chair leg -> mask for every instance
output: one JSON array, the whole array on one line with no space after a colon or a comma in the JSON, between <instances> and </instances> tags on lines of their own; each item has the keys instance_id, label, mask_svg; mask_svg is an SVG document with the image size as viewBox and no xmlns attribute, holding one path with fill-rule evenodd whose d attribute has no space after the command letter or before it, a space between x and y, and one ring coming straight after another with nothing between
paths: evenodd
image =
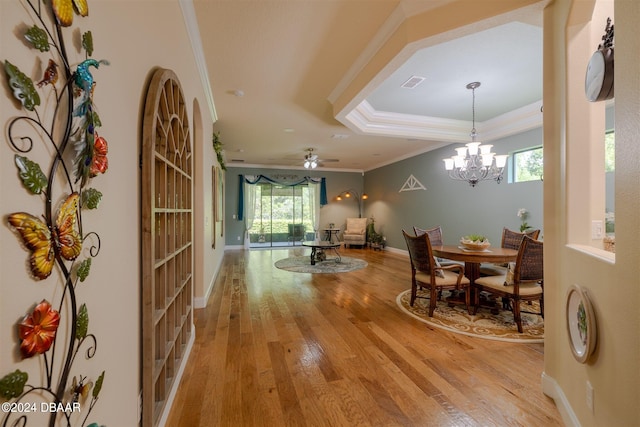
<instances>
[{"instance_id":1,"label":"chair leg","mask_svg":"<svg viewBox=\"0 0 640 427\"><path fill-rule=\"evenodd\" d=\"M410 306L413 306L417 295L417 285L415 281L412 281L411 293Z\"/></svg>"},{"instance_id":2,"label":"chair leg","mask_svg":"<svg viewBox=\"0 0 640 427\"><path fill-rule=\"evenodd\" d=\"M429 313L429 317L432 317L434 311L436 307L437 299L437 292L435 286L432 285L430 289Z\"/></svg>"},{"instance_id":3,"label":"chair leg","mask_svg":"<svg viewBox=\"0 0 640 427\"><path fill-rule=\"evenodd\" d=\"M514 299L512 304L513 308L513 313L515 322L519 333L523 333L523 329L522 324L520 309L520 304L519 300Z\"/></svg>"}]
</instances>

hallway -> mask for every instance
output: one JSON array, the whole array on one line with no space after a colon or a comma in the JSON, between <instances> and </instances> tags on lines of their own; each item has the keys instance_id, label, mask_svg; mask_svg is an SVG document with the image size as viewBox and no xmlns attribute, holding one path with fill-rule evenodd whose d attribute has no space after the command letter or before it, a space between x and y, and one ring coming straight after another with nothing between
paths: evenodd
<instances>
[{"instance_id":1,"label":"hallway","mask_svg":"<svg viewBox=\"0 0 640 427\"><path fill-rule=\"evenodd\" d=\"M410 286L409 258L394 253L364 249L341 249L343 255L365 259L370 265L363 270L335 275L289 273L273 267L275 260L303 252L302 248L267 251L227 251L207 308L195 311L196 341L168 421L167 426L369 426L499 426L562 425L561 417L552 400L541 393L540 379L543 366L543 344L515 344L478 339L431 328L401 312L395 304L396 295Z\"/></svg>"}]
</instances>

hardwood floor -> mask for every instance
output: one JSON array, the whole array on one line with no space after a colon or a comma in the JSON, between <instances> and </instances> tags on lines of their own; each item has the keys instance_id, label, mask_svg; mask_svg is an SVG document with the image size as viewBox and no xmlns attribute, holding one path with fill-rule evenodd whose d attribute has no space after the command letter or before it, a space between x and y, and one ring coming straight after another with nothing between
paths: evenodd
<instances>
[{"instance_id":1,"label":"hardwood floor","mask_svg":"<svg viewBox=\"0 0 640 427\"><path fill-rule=\"evenodd\" d=\"M370 264L365 269L348 273L315 275L282 271L272 265L279 259L302 253L302 248L290 249L243 251L228 251L206 308L195 311L196 341L166 426L454 426L547 426L562 425L561 417L552 400L541 392L541 374L543 367L543 344L516 344L479 339L432 328L400 311L395 302L396 295L410 287L409 259L402 255L366 249L341 249L341 255L365 259Z\"/></svg>"}]
</instances>

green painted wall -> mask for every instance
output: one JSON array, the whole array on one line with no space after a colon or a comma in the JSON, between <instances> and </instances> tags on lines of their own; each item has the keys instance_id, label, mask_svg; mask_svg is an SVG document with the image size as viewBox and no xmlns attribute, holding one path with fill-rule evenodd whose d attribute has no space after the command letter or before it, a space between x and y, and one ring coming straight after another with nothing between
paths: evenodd
<instances>
[{"instance_id":1,"label":"green painted wall","mask_svg":"<svg viewBox=\"0 0 640 427\"><path fill-rule=\"evenodd\" d=\"M443 158L452 156L454 148L460 144L454 144L367 172L365 176L365 190L370 196L365 210L368 217L374 216L377 231L385 235L388 247L407 250L400 230L411 230L413 225L424 228L442 225L445 244L456 244L461 236L473 233L486 235L493 244L499 245L503 226L518 230L521 224L516 212L523 207L530 213L527 221L531 227L542 229L542 182L509 183L507 179L498 185L492 181L481 182L474 189L465 182L451 180L444 168ZM494 151L500 154L509 153L542 144L542 129L538 128L500 140L492 141ZM399 191L412 174L427 190Z\"/></svg>"}]
</instances>

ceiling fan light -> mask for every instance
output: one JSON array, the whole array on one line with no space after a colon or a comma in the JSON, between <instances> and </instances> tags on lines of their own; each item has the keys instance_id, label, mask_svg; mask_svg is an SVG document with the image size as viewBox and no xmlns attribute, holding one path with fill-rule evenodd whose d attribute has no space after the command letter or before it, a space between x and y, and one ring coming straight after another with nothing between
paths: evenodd
<instances>
[{"instance_id":1,"label":"ceiling fan light","mask_svg":"<svg viewBox=\"0 0 640 427\"><path fill-rule=\"evenodd\" d=\"M309 168L310 168L311 163L307 160L306 160L304 164L304 167L308 169Z\"/></svg>"},{"instance_id":2,"label":"ceiling fan light","mask_svg":"<svg viewBox=\"0 0 640 427\"><path fill-rule=\"evenodd\" d=\"M311 168L314 169L317 167L317 163L314 159L311 163Z\"/></svg>"}]
</instances>

